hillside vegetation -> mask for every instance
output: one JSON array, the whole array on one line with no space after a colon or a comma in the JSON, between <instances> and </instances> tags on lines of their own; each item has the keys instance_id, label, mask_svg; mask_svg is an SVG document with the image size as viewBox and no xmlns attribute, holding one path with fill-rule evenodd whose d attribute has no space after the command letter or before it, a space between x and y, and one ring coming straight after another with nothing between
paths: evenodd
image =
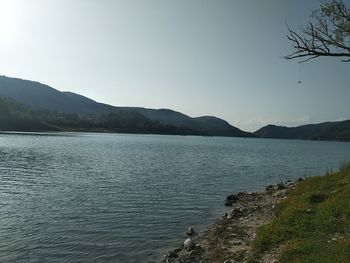
<instances>
[{"instance_id":1,"label":"hillside vegetation","mask_svg":"<svg viewBox=\"0 0 350 263\"><path fill-rule=\"evenodd\" d=\"M339 172L331 173L321 176L308 178L299 184L289 193L288 197L277 205L275 209L276 217L270 222L260 228L254 242L254 246L256 253L256 257L250 262L259 262L259 253L265 252L274 248L280 249L279 262L286 263L311 263L350 262L350 165L344 165Z\"/></svg>"},{"instance_id":2,"label":"hillside vegetation","mask_svg":"<svg viewBox=\"0 0 350 263\"><path fill-rule=\"evenodd\" d=\"M58 129L45 123L41 121L39 117L27 108L19 104L15 103L3 98L0 98L0 130L23 131L43 131L47 130L52 131L58 130Z\"/></svg>"},{"instance_id":3,"label":"hillside vegetation","mask_svg":"<svg viewBox=\"0 0 350 263\"><path fill-rule=\"evenodd\" d=\"M270 125L265 126L258 130L253 133L262 138L290 139L300 139L323 140L329 140L350 141L350 120L344 120L346 121L330 122L326 122L318 124L313 124L305 125L294 127L286 127L282 126Z\"/></svg>"},{"instance_id":4,"label":"hillside vegetation","mask_svg":"<svg viewBox=\"0 0 350 263\"><path fill-rule=\"evenodd\" d=\"M223 119L211 116L206 116L195 118L186 115L180 112L168 109L150 109L139 107L119 107L97 102L81 95L70 92L62 92L51 87L38 82L3 76L0 76L0 97L6 98L26 106L34 111L46 111L59 113L63 115L73 115L82 120L91 120L98 121L100 130L105 128L103 122L107 119L114 118L111 121L115 123L117 118L121 121L123 120L127 122L127 127L118 125L118 130L113 129L114 131L144 133L187 134L194 134L216 136L249 137L256 137L253 133L243 131L231 125ZM111 129L110 124L106 124L107 129ZM103 117L98 120L102 115Z\"/></svg>"},{"instance_id":5,"label":"hillside vegetation","mask_svg":"<svg viewBox=\"0 0 350 263\"><path fill-rule=\"evenodd\" d=\"M27 116L17 117L20 110L11 118L0 125L0 129L4 129L25 130L32 128L41 130L45 128L64 130L84 130L141 133L182 134L237 137L250 137L290 139L335 140L350 141L350 120L338 122L329 122L292 127L285 127L273 125L268 125L253 133L243 131L220 118L213 116L190 117L182 113L169 109L151 109L140 107L119 107L97 102L84 96L70 92L59 91L47 85L38 82L3 76L0 76L0 97L19 104Z\"/></svg>"},{"instance_id":6,"label":"hillside vegetation","mask_svg":"<svg viewBox=\"0 0 350 263\"><path fill-rule=\"evenodd\" d=\"M11 100L0 97L0 130L5 131L83 131L106 132L137 133L171 134L186 135L208 135L202 132L182 127L177 127L173 125L164 125L156 121L151 120L138 113L125 111L114 113L110 113L97 116L86 117L82 117L75 114L67 114L43 110L38 110L34 111L27 107Z\"/></svg>"}]
</instances>

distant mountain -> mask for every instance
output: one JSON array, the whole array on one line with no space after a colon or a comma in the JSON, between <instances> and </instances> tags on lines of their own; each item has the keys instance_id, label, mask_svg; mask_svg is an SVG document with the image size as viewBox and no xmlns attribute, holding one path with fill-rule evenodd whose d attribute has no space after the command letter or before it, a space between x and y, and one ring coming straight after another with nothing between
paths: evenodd
<instances>
[{"instance_id":1,"label":"distant mountain","mask_svg":"<svg viewBox=\"0 0 350 263\"><path fill-rule=\"evenodd\" d=\"M65 114L75 114L80 118L85 118L89 119L94 118L112 113L118 114L119 118L124 114L129 114L130 118L130 112L141 115L144 117L161 125L171 127L175 126L178 130L187 131L195 131L196 133L214 136L254 137L257 135L241 130L231 125L225 121L216 117L208 116L193 118L179 112L168 109L148 109L140 107L117 107L97 102L81 95L70 92L61 92L49 86L37 82L8 77L4 76L0 76L0 97L7 98L24 105L35 111L41 111L45 110Z\"/></svg>"},{"instance_id":2,"label":"distant mountain","mask_svg":"<svg viewBox=\"0 0 350 263\"><path fill-rule=\"evenodd\" d=\"M204 117L200 117L194 118L195 122L192 127L195 129L208 131L209 134L215 134L219 136L229 136L232 134L242 134L241 138L242 137L256 137L251 135L251 133L241 131L241 130L233 126L232 126L224 120L221 119L216 117L210 116L202 116Z\"/></svg>"},{"instance_id":3,"label":"distant mountain","mask_svg":"<svg viewBox=\"0 0 350 263\"><path fill-rule=\"evenodd\" d=\"M150 119L158 121L163 124L170 125L174 125L180 127L187 127L192 129L206 132L210 135L215 136L223 136L246 137L256 137L253 133L245 132L231 125L224 120L213 116L205 116L192 118L182 113L167 109L160 109L158 110L141 108L123 107L118 109L120 109L138 112Z\"/></svg>"},{"instance_id":4,"label":"distant mountain","mask_svg":"<svg viewBox=\"0 0 350 263\"><path fill-rule=\"evenodd\" d=\"M272 125L268 125L254 132L255 135L262 138L267 138L290 139L300 139L323 140L335 140L350 141L350 119L345 121L331 122L326 122L318 124L314 124L304 125L296 127L288 127Z\"/></svg>"}]
</instances>

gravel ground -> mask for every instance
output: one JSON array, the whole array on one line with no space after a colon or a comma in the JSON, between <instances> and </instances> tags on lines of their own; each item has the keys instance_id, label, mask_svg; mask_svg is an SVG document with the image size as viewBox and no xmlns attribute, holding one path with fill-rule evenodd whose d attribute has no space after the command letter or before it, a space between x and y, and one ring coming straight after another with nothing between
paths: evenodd
<instances>
[{"instance_id":1,"label":"gravel ground","mask_svg":"<svg viewBox=\"0 0 350 263\"><path fill-rule=\"evenodd\" d=\"M225 205L232 207L222 218L218 219L216 223L196 239L187 239L182 247L169 251L164 257L163 263L226 263L251 262L252 257L254 256L256 262L267 263L278 262L276 259L280 249L278 247L266 252L265 254L253 255L252 245L254 239L258 228L273 218L274 214L273 207L281 200L285 198L290 190L294 188L296 182L288 182L285 184L271 185L267 187L265 191L249 193L242 192L227 197Z\"/></svg>"}]
</instances>

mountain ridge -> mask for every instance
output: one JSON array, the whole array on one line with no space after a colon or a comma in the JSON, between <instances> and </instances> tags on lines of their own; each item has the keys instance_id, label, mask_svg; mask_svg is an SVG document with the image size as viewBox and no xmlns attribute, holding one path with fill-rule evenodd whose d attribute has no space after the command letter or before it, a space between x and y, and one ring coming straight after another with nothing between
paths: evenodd
<instances>
[{"instance_id":1,"label":"mountain ridge","mask_svg":"<svg viewBox=\"0 0 350 263\"><path fill-rule=\"evenodd\" d=\"M26 127L30 127L30 120L26 116L33 114L37 128L52 127L57 124L63 126L63 130L69 129L122 132L144 133L183 134L205 135L214 136L245 137L289 139L334 140L350 141L350 120L325 122L316 124L309 124L293 127L280 126L269 124L252 133L243 131L220 118L212 116L191 117L183 113L170 109L163 108L155 109L140 107L114 106L96 101L85 96L68 91L60 91L39 82L4 76L0 76L0 97L11 100L26 107L18 107L11 116L16 116L16 120L26 123ZM42 112L46 112L50 117L45 119ZM24 110L25 114L19 114L19 109ZM12 126L16 129L23 126L19 125ZM74 121L78 123L81 127L75 126ZM10 105L12 110L17 106ZM40 120L45 120L40 125ZM126 127L123 121L128 125Z\"/></svg>"},{"instance_id":2,"label":"mountain ridge","mask_svg":"<svg viewBox=\"0 0 350 263\"><path fill-rule=\"evenodd\" d=\"M238 128L231 125L225 120L212 116L191 117L185 114L169 109L149 109L141 107L119 107L97 102L89 98L82 95L67 91L59 91L49 86L36 81L32 81L18 78L12 78L4 76L0 76L0 96L11 99L19 103L27 106L34 110L46 110L68 114L76 114L82 117L87 117L105 115L111 113L117 113L134 112L142 115L152 121L158 122L162 125L172 125L178 128L184 128L198 131L198 132L212 136L252 137L257 137L252 133L243 131Z\"/></svg>"},{"instance_id":3,"label":"mountain ridge","mask_svg":"<svg viewBox=\"0 0 350 263\"><path fill-rule=\"evenodd\" d=\"M345 120L343 121L334 121L324 122L316 124L308 124L294 127L290 127L274 125L267 125L261 128L254 132L254 134L261 138L284 139L298 139L321 140L331 140L350 141L350 120Z\"/></svg>"}]
</instances>

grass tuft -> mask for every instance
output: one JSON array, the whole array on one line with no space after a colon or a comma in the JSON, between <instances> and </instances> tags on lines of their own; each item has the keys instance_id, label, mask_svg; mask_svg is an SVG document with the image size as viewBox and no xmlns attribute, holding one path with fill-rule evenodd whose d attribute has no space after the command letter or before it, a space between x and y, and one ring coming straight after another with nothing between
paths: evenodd
<instances>
[{"instance_id":1,"label":"grass tuft","mask_svg":"<svg viewBox=\"0 0 350 263\"><path fill-rule=\"evenodd\" d=\"M276 216L273 220L259 229L253 245L257 255L267 250L277 247L282 247L279 262L296 262L304 263L315 262L319 263L340 262L350 262L350 164L343 165L337 173L328 173L323 176L311 177L297 185L295 189L291 191L287 198L278 204L275 210Z\"/></svg>"}]
</instances>

